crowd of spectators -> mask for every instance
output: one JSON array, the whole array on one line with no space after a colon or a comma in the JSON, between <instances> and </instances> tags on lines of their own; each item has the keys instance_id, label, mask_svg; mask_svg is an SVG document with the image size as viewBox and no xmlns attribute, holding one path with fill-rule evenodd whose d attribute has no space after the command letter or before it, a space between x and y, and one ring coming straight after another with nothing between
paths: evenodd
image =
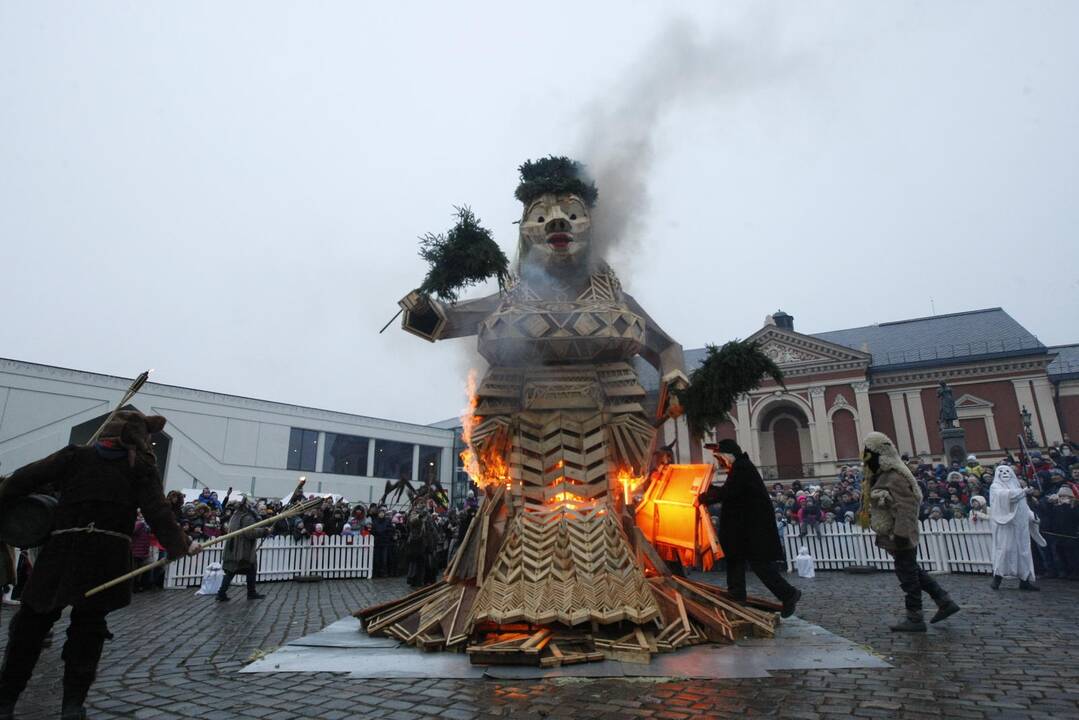
<instances>
[{"instance_id":1,"label":"crowd of spectators","mask_svg":"<svg viewBox=\"0 0 1079 720\"><path fill-rule=\"evenodd\" d=\"M1012 466L1028 494L1028 502L1039 522L1039 528L1047 544L1038 548L1034 558L1040 575L1079 580L1079 447L1066 437L1064 441L1050 448L1031 450L1028 454L1007 452L1001 462ZM922 491L921 520L967 519L975 523L988 521L990 517L990 490L997 464L982 464L976 455L970 455L962 465L926 462L916 457L903 456ZM855 522L859 510L863 479L861 468L846 466L841 468L837 477L819 485L805 485L800 481L773 484L771 492L777 525L781 531L793 526L801 536L819 534L821 525Z\"/></svg>"},{"instance_id":2,"label":"crowd of spectators","mask_svg":"<svg viewBox=\"0 0 1079 720\"><path fill-rule=\"evenodd\" d=\"M373 537L373 573L376 578L406 575L410 584L417 587L433 582L438 573L445 568L457 545L461 542L479 505L473 492L457 508L449 509L446 496L424 487L406 502L395 505L352 503L345 499L325 498L320 506L289 518L279 520L270 526L271 536L287 536L298 542L322 543L329 536L342 536L348 544L356 537ZM220 498L216 492L206 489L191 502L186 502L182 492L172 491L167 496L180 527L194 540L204 541L227 532L229 520L239 501L238 497ZM138 541L132 545L136 564L144 563L155 540L140 518L135 530ZM267 519L280 513L287 503L274 499L246 499L254 504L259 515Z\"/></svg>"}]
</instances>

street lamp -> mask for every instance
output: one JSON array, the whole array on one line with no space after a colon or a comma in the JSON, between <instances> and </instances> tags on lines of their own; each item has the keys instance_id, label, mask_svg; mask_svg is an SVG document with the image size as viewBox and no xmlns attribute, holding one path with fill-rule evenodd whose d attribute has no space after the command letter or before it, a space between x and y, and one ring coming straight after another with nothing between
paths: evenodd
<instances>
[{"instance_id":1,"label":"street lamp","mask_svg":"<svg viewBox=\"0 0 1079 720\"><path fill-rule=\"evenodd\" d=\"M1025 438L1028 445L1033 446L1034 444L1034 440L1031 423L1032 423L1032 416L1028 409L1023 404L1021 411L1021 415Z\"/></svg>"}]
</instances>

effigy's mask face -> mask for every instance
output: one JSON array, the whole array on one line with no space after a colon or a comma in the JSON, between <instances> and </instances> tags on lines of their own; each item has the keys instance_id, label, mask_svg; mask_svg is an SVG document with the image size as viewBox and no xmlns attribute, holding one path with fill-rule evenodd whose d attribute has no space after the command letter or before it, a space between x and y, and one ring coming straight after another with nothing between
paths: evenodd
<instances>
[{"instance_id":1,"label":"effigy's mask face","mask_svg":"<svg viewBox=\"0 0 1079 720\"><path fill-rule=\"evenodd\" d=\"M544 194L529 204L526 208L520 224L519 256L521 266L544 268L553 273L559 274L587 267L591 241L591 219L588 207L576 194Z\"/></svg>"}]
</instances>

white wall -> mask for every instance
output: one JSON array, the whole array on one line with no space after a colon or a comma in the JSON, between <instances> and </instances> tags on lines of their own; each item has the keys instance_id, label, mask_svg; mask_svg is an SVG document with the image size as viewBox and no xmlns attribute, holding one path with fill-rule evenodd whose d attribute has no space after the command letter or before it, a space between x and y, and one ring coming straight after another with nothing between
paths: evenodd
<instances>
[{"instance_id":1,"label":"white wall","mask_svg":"<svg viewBox=\"0 0 1079 720\"><path fill-rule=\"evenodd\" d=\"M439 477L448 491L453 468L450 457L454 434L450 430L164 385L147 383L131 403L145 413L164 415L169 421L164 432L172 439L165 474L166 489L191 487L197 483L217 488L232 487L261 496L281 496L292 490L301 474L308 477L307 487L312 491L333 492L364 502L381 496L386 479L286 470L290 431L294 427L444 448ZM121 398L131 380L109 376L0 359L0 473L7 474L68 444L72 427L109 412Z\"/></svg>"}]
</instances>

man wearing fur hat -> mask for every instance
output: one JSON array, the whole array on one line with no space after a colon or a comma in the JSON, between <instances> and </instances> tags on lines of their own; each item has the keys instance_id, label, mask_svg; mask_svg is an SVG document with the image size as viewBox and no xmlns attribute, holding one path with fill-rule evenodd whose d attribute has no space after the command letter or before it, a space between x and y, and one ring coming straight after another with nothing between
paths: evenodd
<instances>
[{"instance_id":1,"label":"man wearing fur hat","mask_svg":"<svg viewBox=\"0 0 1079 720\"><path fill-rule=\"evenodd\" d=\"M922 611L922 592L927 592L939 607L931 622L936 623L958 612L960 608L930 575L919 567L917 561L917 548L919 540L918 514L922 498L921 489L890 439L882 433L873 432L866 435L862 459L866 467L859 524L871 527L876 536L876 544L893 556L896 575L905 594L906 618L890 628L896 632L926 632Z\"/></svg>"},{"instance_id":2,"label":"man wearing fur hat","mask_svg":"<svg viewBox=\"0 0 1079 720\"><path fill-rule=\"evenodd\" d=\"M70 446L14 472L0 487L0 508L49 484L60 490L52 534L42 549L32 575L22 595L22 605L10 623L8 641L0 674L0 720L12 718L16 701L30 679L46 636L67 605L73 608L62 656L64 663L62 719L85 718L83 704L96 673L104 643L110 637L105 615L130 603L132 583L120 584L86 599L85 592L131 570L131 534L138 508L171 556L195 554L202 549L182 532L164 495L150 437L164 427L165 417L145 416L136 411L120 411L107 423L94 447Z\"/></svg>"},{"instance_id":3,"label":"man wearing fur hat","mask_svg":"<svg viewBox=\"0 0 1079 720\"><path fill-rule=\"evenodd\" d=\"M734 599L744 603L746 597L745 571L747 563L760 580L783 603L782 616L787 617L793 614L801 593L780 576L774 564L785 560L785 555L774 519L772 503L760 474L749 458L733 440L726 439L719 442L713 451L719 461L728 470L727 481L721 486L711 487L702 494L699 501L702 506L721 502L719 540L726 560L728 591Z\"/></svg>"}]
</instances>

